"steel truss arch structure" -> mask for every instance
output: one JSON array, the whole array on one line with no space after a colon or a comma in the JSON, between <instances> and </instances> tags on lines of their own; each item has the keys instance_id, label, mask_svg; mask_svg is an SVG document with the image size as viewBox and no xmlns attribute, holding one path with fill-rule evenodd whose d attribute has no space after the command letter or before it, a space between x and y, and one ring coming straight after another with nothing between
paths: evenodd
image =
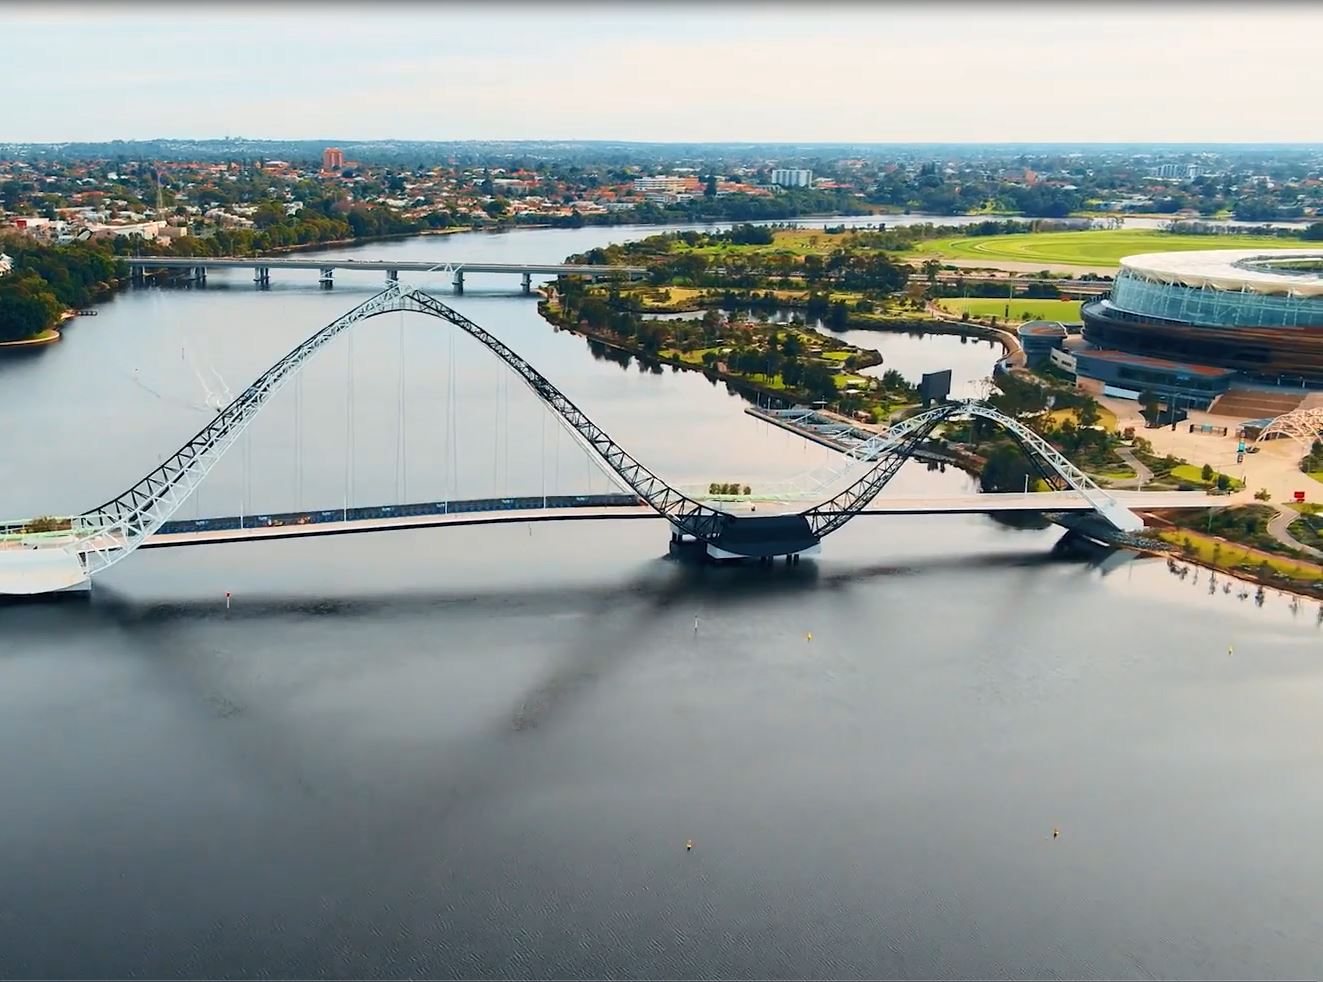
<instances>
[{"instance_id":1,"label":"steel truss arch structure","mask_svg":"<svg viewBox=\"0 0 1323 982\"><path fill-rule=\"evenodd\" d=\"M1285 436L1295 441L1302 449L1304 454L1309 454L1323 429L1323 408L1309 408L1292 410L1273 419L1259 434L1255 441L1257 443L1274 436Z\"/></svg>"},{"instance_id":2,"label":"steel truss arch structure","mask_svg":"<svg viewBox=\"0 0 1323 982\"><path fill-rule=\"evenodd\" d=\"M1115 499L1041 436L1013 418L977 401L968 400L938 406L897 423L882 434L883 443L869 450L878 457L874 467L834 497L801 513L815 536L820 539L841 527L864 508L896 474L902 465L939 424L955 419L977 417L990 420L1008 432L1034 462L1035 456L1074 490L1080 493L1110 525L1122 532L1136 532L1144 527L1143 520Z\"/></svg>"},{"instance_id":3,"label":"steel truss arch structure","mask_svg":"<svg viewBox=\"0 0 1323 982\"><path fill-rule=\"evenodd\" d=\"M311 336L268 369L180 449L127 491L70 521L74 544L63 547L77 552L88 577L126 558L181 507L269 400L325 345L360 321L389 312L404 311L423 313L453 323L494 353L551 408L585 448L593 452L621 482L671 522L678 531L705 542L715 541L734 516L688 497L674 489L617 444L555 386L508 346L472 321L422 291L391 285ZM22 533L24 522L0 526L0 533Z\"/></svg>"},{"instance_id":4,"label":"steel truss arch structure","mask_svg":"<svg viewBox=\"0 0 1323 982\"><path fill-rule=\"evenodd\" d=\"M127 491L89 511L69 519L69 535L49 546L80 566L83 581L126 558L181 507L267 403L331 340L366 319L396 311L419 312L452 323L496 355L550 408L584 448L590 450L620 482L670 522L674 531L706 544L718 554L752 556L789 555L813 546L865 508L940 423L962 417L983 417L999 424L1077 491L1118 531L1142 529L1143 521L1111 497L1039 435L988 406L972 401L944 404L898 423L869 443L868 459L876 462L870 470L838 495L802 512L768 516L739 515L717 509L677 491L622 448L530 363L476 323L419 289L405 289L393 281L385 289L310 336L264 372L177 451ZM0 524L0 534L23 537L29 522Z\"/></svg>"}]
</instances>

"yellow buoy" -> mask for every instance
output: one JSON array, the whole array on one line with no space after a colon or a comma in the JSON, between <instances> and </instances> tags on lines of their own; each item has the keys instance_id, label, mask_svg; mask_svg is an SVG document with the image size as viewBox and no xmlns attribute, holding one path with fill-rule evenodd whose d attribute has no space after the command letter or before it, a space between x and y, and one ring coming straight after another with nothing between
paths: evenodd
<instances>
[{"instance_id":1,"label":"yellow buoy","mask_svg":"<svg viewBox=\"0 0 1323 982\"><path fill-rule=\"evenodd\" d=\"M806 641L811 641L812 639L812 633L808 632L806 636Z\"/></svg>"},{"instance_id":2,"label":"yellow buoy","mask_svg":"<svg viewBox=\"0 0 1323 982\"><path fill-rule=\"evenodd\" d=\"M693 840L687 840L685 846L687 851L691 851L693 847Z\"/></svg>"},{"instance_id":3,"label":"yellow buoy","mask_svg":"<svg viewBox=\"0 0 1323 982\"><path fill-rule=\"evenodd\" d=\"M1233 647L1229 645L1228 648L1228 656L1231 656L1233 653Z\"/></svg>"},{"instance_id":4,"label":"yellow buoy","mask_svg":"<svg viewBox=\"0 0 1323 982\"><path fill-rule=\"evenodd\" d=\"M1052 830L1052 838L1054 839L1058 838L1060 834L1058 829L1054 827Z\"/></svg>"}]
</instances>

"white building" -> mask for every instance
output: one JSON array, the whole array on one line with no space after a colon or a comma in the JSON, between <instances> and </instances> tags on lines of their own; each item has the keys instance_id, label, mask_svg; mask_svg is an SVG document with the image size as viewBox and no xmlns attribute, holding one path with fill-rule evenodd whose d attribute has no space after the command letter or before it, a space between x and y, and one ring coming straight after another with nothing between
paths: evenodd
<instances>
[{"instance_id":1,"label":"white building","mask_svg":"<svg viewBox=\"0 0 1323 982\"><path fill-rule=\"evenodd\" d=\"M811 169L798 169L778 168L771 171L771 183L783 187L810 187L813 182L813 173Z\"/></svg>"},{"instance_id":2,"label":"white building","mask_svg":"<svg viewBox=\"0 0 1323 982\"><path fill-rule=\"evenodd\" d=\"M11 271L13 267L13 258L5 254L0 252L0 277Z\"/></svg>"},{"instance_id":3,"label":"white building","mask_svg":"<svg viewBox=\"0 0 1323 982\"><path fill-rule=\"evenodd\" d=\"M154 240L166 226L165 221L150 221L130 224L103 225L89 224L87 228L93 239L106 239L120 237L138 237L148 240Z\"/></svg>"},{"instance_id":4,"label":"white building","mask_svg":"<svg viewBox=\"0 0 1323 982\"><path fill-rule=\"evenodd\" d=\"M682 193L686 190L688 183L686 179L682 177L669 175L661 175L657 176L634 178L633 185L635 192L646 195L651 194L662 194L677 195Z\"/></svg>"}]
</instances>

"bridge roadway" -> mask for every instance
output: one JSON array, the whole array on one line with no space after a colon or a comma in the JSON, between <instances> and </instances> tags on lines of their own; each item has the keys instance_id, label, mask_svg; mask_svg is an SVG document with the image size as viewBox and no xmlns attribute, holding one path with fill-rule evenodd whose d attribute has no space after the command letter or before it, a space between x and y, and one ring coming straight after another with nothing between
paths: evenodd
<instances>
[{"instance_id":1,"label":"bridge roadway","mask_svg":"<svg viewBox=\"0 0 1323 982\"><path fill-rule=\"evenodd\" d=\"M271 269L317 270L323 285L330 286L334 269L385 272L390 280L398 279L398 272L447 272L452 274L455 291L462 294L465 275L471 273L522 275L524 292L531 292L531 276L536 275L578 275L592 278L619 274L631 279L647 275L644 267L609 265L502 263L478 263L459 260L444 260L439 262L398 260L366 260L349 258L183 257L132 257L125 260L135 281L142 281L147 269L189 269L198 281L205 282L207 269L253 269L255 283L267 285Z\"/></svg>"},{"instance_id":2,"label":"bridge roadway","mask_svg":"<svg viewBox=\"0 0 1323 982\"><path fill-rule=\"evenodd\" d=\"M168 522L142 544L142 548L153 548L449 526L584 520L654 519L664 517L630 493L580 496L541 496L424 503L176 521ZM858 514L875 516L1016 513L1026 514L1087 513L1095 509L1079 491L988 494L934 497L880 497ZM1223 502L1217 497L1198 492L1131 492L1114 492L1114 497L1133 510L1212 507ZM725 503L724 507L736 515L756 512L757 503Z\"/></svg>"}]
</instances>

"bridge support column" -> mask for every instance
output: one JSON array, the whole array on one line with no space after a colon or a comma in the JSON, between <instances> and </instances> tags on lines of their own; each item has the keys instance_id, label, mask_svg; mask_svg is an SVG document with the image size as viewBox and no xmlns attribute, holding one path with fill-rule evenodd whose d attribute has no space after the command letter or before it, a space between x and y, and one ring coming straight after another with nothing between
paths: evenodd
<instances>
[{"instance_id":1,"label":"bridge support column","mask_svg":"<svg viewBox=\"0 0 1323 982\"><path fill-rule=\"evenodd\" d=\"M522 291L524 295L531 295L531 273L525 271L522 275Z\"/></svg>"},{"instance_id":2,"label":"bridge support column","mask_svg":"<svg viewBox=\"0 0 1323 982\"><path fill-rule=\"evenodd\" d=\"M207 281L207 272L206 267L199 266L194 269L194 280L197 285L205 285Z\"/></svg>"},{"instance_id":3,"label":"bridge support column","mask_svg":"<svg viewBox=\"0 0 1323 982\"><path fill-rule=\"evenodd\" d=\"M329 289L333 287L333 275L334 269L330 267L320 269L319 283L322 288Z\"/></svg>"},{"instance_id":4,"label":"bridge support column","mask_svg":"<svg viewBox=\"0 0 1323 982\"><path fill-rule=\"evenodd\" d=\"M144 285L146 277L144 267L136 265L131 268L131 283L135 285Z\"/></svg>"},{"instance_id":5,"label":"bridge support column","mask_svg":"<svg viewBox=\"0 0 1323 982\"><path fill-rule=\"evenodd\" d=\"M398 282L399 272L397 269L389 269L387 272L387 278L388 282Z\"/></svg>"},{"instance_id":6,"label":"bridge support column","mask_svg":"<svg viewBox=\"0 0 1323 982\"><path fill-rule=\"evenodd\" d=\"M455 295L463 295L464 291L464 275L462 271L456 270L453 277L453 286Z\"/></svg>"},{"instance_id":7,"label":"bridge support column","mask_svg":"<svg viewBox=\"0 0 1323 982\"><path fill-rule=\"evenodd\" d=\"M261 266L254 268L253 282L260 287L265 287L269 286L270 278L270 272L269 267Z\"/></svg>"}]
</instances>

